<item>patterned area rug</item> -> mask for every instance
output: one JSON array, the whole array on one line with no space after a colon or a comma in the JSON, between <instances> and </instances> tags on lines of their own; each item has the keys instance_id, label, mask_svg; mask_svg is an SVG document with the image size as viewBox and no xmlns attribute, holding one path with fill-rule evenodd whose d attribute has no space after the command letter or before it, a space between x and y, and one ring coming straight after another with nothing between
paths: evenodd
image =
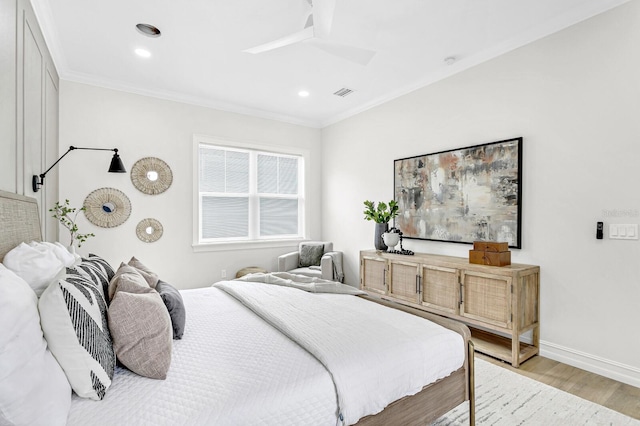
<instances>
[{"instance_id":1,"label":"patterned area rug","mask_svg":"<svg viewBox=\"0 0 640 426\"><path fill-rule=\"evenodd\" d=\"M476 359L476 425L489 426L587 426L640 426L640 421L629 417L607 408L499 367L485 361ZM432 426L461 426L468 425L468 406L466 402L439 419Z\"/></svg>"}]
</instances>

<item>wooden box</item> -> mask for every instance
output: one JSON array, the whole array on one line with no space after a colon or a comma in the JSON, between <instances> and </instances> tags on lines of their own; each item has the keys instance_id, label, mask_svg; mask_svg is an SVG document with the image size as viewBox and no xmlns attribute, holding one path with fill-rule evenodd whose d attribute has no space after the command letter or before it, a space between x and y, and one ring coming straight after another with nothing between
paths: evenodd
<instances>
[{"instance_id":1,"label":"wooden box","mask_svg":"<svg viewBox=\"0 0 640 426\"><path fill-rule=\"evenodd\" d=\"M482 251L500 252L504 252L509 251L508 242L503 242L481 241L475 241L473 244L473 250Z\"/></svg>"},{"instance_id":2,"label":"wooden box","mask_svg":"<svg viewBox=\"0 0 640 426\"><path fill-rule=\"evenodd\" d=\"M486 251L470 250L469 253L469 262L474 264L478 264L496 266L506 266L511 264L511 251L501 252L490 252Z\"/></svg>"},{"instance_id":3,"label":"wooden box","mask_svg":"<svg viewBox=\"0 0 640 426\"><path fill-rule=\"evenodd\" d=\"M469 263L496 266L505 266L511 264L511 253L508 249L508 242L503 242L477 241L473 243L473 249L469 251Z\"/></svg>"}]
</instances>

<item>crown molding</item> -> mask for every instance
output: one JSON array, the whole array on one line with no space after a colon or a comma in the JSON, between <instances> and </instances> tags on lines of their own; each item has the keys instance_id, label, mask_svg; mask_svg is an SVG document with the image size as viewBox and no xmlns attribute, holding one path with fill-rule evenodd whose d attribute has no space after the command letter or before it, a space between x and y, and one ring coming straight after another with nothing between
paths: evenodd
<instances>
[{"instance_id":1,"label":"crown molding","mask_svg":"<svg viewBox=\"0 0 640 426\"><path fill-rule=\"evenodd\" d=\"M290 116L273 112L208 98L188 95L171 91L155 90L133 86L125 83L112 80L97 78L91 75L81 73L69 72L64 72L59 75L62 80L90 85L164 100L177 102L219 110L225 112L235 113L265 119L277 121L289 124L303 126L313 128L320 128L321 124L319 121L307 120L297 117Z\"/></svg>"}]
</instances>

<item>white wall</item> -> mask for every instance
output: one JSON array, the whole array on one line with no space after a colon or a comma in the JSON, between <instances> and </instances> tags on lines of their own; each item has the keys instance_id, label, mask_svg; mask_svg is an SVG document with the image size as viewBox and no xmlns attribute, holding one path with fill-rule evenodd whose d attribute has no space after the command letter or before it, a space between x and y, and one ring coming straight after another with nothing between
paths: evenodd
<instances>
[{"instance_id":1,"label":"white wall","mask_svg":"<svg viewBox=\"0 0 640 426\"><path fill-rule=\"evenodd\" d=\"M336 248L345 251L347 282L358 284L358 251L373 248L374 224L363 219L363 200L387 201L393 198L393 160L407 157L520 136L524 137L523 218L523 249L512 252L513 262L541 265L541 332L542 354L640 386L640 339L636 330L640 322L640 241L595 240L596 223L640 223L640 217L605 217L605 210L640 210L640 194L637 175L640 146L640 2L629 2L621 7L329 127L323 129L323 238L333 241ZM405 247L416 251L466 256L469 245L407 240Z\"/></svg>"},{"instance_id":2,"label":"white wall","mask_svg":"<svg viewBox=\"0 0 640 426\"><path fill-rule=\"evenodd\" d=\"M70 145L84 147L117 148L128 170L140 158L151 156L163 159L171 167L174 179L171 187L164 193L154 196L143 194L134 187L128 174L114 174L106 173L112 153L88 151L73 151L60 164L60 199L68 198L73 206L80 207L89 192L102 187L112 187L123 191L131 201L132 213L129 219L119 227L107 229L95 226L80 215L79 224L81 233L93 232L97 235L80 248L80 253L93 252L104 257L115 266L135 255L144 263L159 274L160 278L180 288L207 286L221 279L221 270L225 269L228 277L233 277L238 269L248 266L259 266L273 271L277 266L277 256L295 248L290 247L193 253L192 244L193 134L199 134L244 141L302 148L311 151L310 180L307 193L308 229L310 238L321 238L320 203L320 130L226 112L81 84L62 81L60 97L60 149L62 154ZM148 217L159 219L164 229L164 235L155 243L143 243L135 235L137 222ZM68 235L61 230L60 239L66 245Z\"/></svg>"}]
</instances>

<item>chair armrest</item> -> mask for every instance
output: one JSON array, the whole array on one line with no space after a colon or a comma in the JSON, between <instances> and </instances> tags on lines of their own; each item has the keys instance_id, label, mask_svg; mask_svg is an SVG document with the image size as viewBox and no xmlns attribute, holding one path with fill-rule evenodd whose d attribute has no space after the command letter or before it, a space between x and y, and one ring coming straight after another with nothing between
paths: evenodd
<instances>
[{"instance_id":1,"label":"chair armrest","mask_svg":"<svg viewBox=\"0 0 640 426\"><path fill-rule=\"evenodd\" d=\"M278 272L286 272L297 268L299 263L299 252L293 252L287 253L278 257Z\"/></svg>"},{"instance_id":2,"label":"chair armrest","mask_svg":"<svg viewBox=\"0 0 640 426\"><path fill-rule=\"evenodd\" d=\"M322 279L331 280L335 279L334 275L333 258L332 256L338 256L342 261L342 252L334 251L329 255L329 252L325 253L321 259L321 275Z\"/></svg>"}]
</instances>

